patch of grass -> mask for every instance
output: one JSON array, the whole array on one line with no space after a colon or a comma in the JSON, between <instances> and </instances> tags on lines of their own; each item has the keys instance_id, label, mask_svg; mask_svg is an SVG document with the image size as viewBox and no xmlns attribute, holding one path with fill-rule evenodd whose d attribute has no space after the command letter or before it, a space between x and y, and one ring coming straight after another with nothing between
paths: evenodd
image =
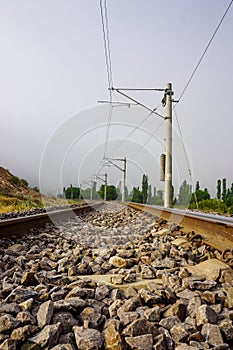
<instances>
[{"instance_id":1,"label":"patch of grass","mask_svg":"<svg viewBox=\"0 0 233 350\"><path fill-rule=\"evenodd\" d=\"M0 194L0 213L15 212L17 212L27 210L34 208L39 208L55 206L63 206L69 204L75 204L79 205L80 204L84 202L82 201L70 200L60 199L55 197L43 196L38 195L38 197L26 196L21 195L17 196L8 195Z\"/></svg>"},{"instance_id":2,"label":"patch of grass","mask_svg":"<svg viewBox=\"0 0 233 350\"><path fill-rule=\"evenodd\" d=\"M24 196L14 197L10 197L2 195L0 195L0 213L13 212L19 211L28 210L32 208L39 208L43 207L43 205L39 198L29 197Z\"/></svg>"}]
</instances>

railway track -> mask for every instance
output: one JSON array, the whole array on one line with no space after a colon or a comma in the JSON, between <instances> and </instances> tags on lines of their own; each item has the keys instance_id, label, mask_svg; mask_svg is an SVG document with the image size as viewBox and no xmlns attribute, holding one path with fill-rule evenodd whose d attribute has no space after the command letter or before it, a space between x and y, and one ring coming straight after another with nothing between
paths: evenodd
<instances>
[{"instance_id":1,"label":"railway track","mask_svg":"<svg viewBox=\"0 0 233 350\"><path fill-rule=\"evenodd\" d=\"M102 202L99 202L90 204L58 210L32 215L22 217L18 217L11 219L0 220L0 237L10 237L12 234L17 236L25 234L32 228L38 228L46 224L51 223L57 224L65 220L68 220L73 218L77 215L93 210L97 209L102 206Z\"/></svg>"},{"instance_id":2,"label":"railway track","mask_svg":"<svg viewBox=\"0 0 233 350\"><path fill-rule=\"evenodd\" d=\"M222 252L228 249L233 249L233 219L228 217L212 215L202 213L198 213L190 212L183 210L171 209L167 209L159 207L154 206L144 205L136 203L130 203L129 206L135 209L147 212L156 216L177 224L181 226L183 231L186 233L193 231L197 234L201 235L204 242L210 246Z\"/></svg>"},{"instance_id":3,"label":"railway track","mask_svg":"<svg viewBox=\"0 0 233 350\"><path fill-rule=\"evenodd\" d=\"M231 251L216 249L215 244L209 245L203 238L200 229L194 233L190 223L185 229L180 217L175 224L174 213L156 213L153 208L133 205L126 206L119 203L98 203L97 207L81 207L77 215L66 211L61 215L56 214L54 219L41 217L41 222L27 233L18 226L19 236L16 236L17 226L12 237L9 233L0 239L0 349L26 350L30 349L75 350L188 350L201 349L227 350L233 348L233 276Z\"/></svg>"}]
</instances>

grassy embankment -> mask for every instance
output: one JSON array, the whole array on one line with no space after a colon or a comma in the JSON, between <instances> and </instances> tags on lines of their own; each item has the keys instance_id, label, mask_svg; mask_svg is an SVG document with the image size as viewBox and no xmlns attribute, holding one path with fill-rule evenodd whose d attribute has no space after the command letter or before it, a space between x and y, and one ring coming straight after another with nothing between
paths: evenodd
<instances>
[{"instance_id":1,"label":"grassy embankment","mask_svg":"<svg viewBox=\"0 0 233 350\"><path fill-rule=\"evenodd\" d=\"M34 208L40 208L52 206L60 206L70 204L79 204L82 202L60 199L54 197L44 196L40 196L38 193L38 196L8 196L0 194L0 213L13 212L17 212L27 210Z\"/></svg>"}]
</instances>

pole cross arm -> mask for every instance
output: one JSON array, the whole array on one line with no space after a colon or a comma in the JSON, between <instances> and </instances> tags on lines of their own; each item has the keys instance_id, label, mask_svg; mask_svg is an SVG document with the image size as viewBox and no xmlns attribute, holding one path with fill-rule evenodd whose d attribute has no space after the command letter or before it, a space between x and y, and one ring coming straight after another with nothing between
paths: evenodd
<instances>
[{"instance_id":1,"label":"pole cross arm","mask_svg":"<svg viewBox=\"0 0 233 350\"><path fill-rule=\"evenodd\" d=\"M106 158L107 161L111 164L117 168L122 171L124 171L124 169L119 166L112 161L113 160L124 161L124 159L112 159Z\"/></svg>"},{"instance_id":2,"label":"pole cross arm","mask_svg":"<svg viewBox=\"0 0 233 350\"><path fill-rule=\"evenodd\" d=\"M94 175L97 179L99 179L104 182L105 182L105 179L101 178L100 176ZM101 174L101 176L104 176L106 174Z\"/></svg>"},{"instance_id":3,"label":"pole cross arm","mask_svg":"<svg viewBox=\"0 0 233 350\"><path fill-rule=\"evenodd\" d=\"M116 91L120 94L126 98L130 99L130 100L151 112L151 114L154 114L158 116L163 119L164 119L164 116L163 116L155 111L158 108L152 109L150 108L133 98L126 94L121 91L121 90L125 90L124 89L120 89L114 88L112 87L111 89ZM165 89L161 90L164 91L164 90ZM125 89L128 90L130 89Z\"/></svg>"}]
</instances>

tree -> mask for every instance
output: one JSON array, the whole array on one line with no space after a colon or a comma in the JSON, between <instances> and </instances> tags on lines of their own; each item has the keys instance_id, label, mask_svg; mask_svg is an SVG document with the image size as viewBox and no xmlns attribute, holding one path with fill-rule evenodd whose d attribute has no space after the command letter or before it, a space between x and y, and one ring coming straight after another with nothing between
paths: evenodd
<instances>
[{"instance_id":1,"label":"tree","mask_svg":"<svg viewBox=\"0 0 233 350\"><path fill-rule=\"evenodd\" d=\"M180 187L178 197L178 204L184 206L188 205L191 199L192 194L191 189L191 185L189 185L185 179Z\"/></svg>"},{"instance_id":2,"label":"tree","mask_svg":"<svg viewBox=\"0 0 233 350\"><path fill-rule=\"evenodd\" d=\"M151 183L148 187L148 203L151 203L152 195L152 190Z\"/></svg>"},{"instance_id":3,"label":"tree","mask_svg":"<svg viewBox=\"0 0 233 350\"><path fill-rule=\"evenodd\" d=\"M79 199L80 193L80 188L78 187L67 187L69 188L65 189L65 198L68 199ZM73 196L72 194L73 191Z\"/></svg>"},{"instance_id":4,"label":"tree","mask_svg":"<svg viewBox=\"0 0 233 350\"><path fill-rule=\"evenodd\" d=\"M220 200L221 198L221 182L220 178L217 182L217 199Z\"/></svg>"},{"instance_id":5,"label":"tree","mask_svg":"<svg viewBox=\"0 0 233 350\"><path fill-rule=\"evenodd\" d=\"M226 200L227 191L226 184L226 179L225 177L222 181L222 199L224 203Z\"/></svg>"},{"instance_id":6,"label":"tree","mask_svg":"<svg viewBox=\"0 0 233 350\"><path fill-rule=\"evenodd\" d=\"M196 182L196 187L195 191L198 191L200 188L199 181Z\"/></svg>"},{"instance_id":7,"label":"tree","mask_svg":"<svg viewBox=\"0 0 233 350\"><path fill-rule=\"evenodd\" d=\"M199 189L196 191L195 191L197 202L199 202L203 200L208 200L210 199L210 195L206 187L204 190L204 191L200 189ZM190 203L195 203L195 197L193 192L192 195Z\"/></svg>"},{"instance_id":8,"label":"tree","mask_svg":"<svg viewBox=\"0 0 233 350\"><path fill-rule=\"evenodd\" d=\"M133 190L132 196L132 200L131 200L132 202L143 203L143 197L142 193L139 189L139 188L134 187Z\"/></svg>"},{"instance_id":9,"label":"tree","mask_svg":"<svg viewBox=\"0 0 233 350\"><path fill-rule=\"evenodd\" d=\"M142 182L142 192L143 200L143 204L147 203L148 191L148 176L144 174L143 173Z\"/></svg>"},{"instance_id":10,"label":"tree","mask_svg":"<svg viewBox=\"0 0 233 350\"><path fill-rule=\"evenodd\" d=\"M107 189L106 198L108 200L113 200L117 199L117 195L118 196L116 187L112 185L108 186L107 185ZM99 195L103 200L104 198L105 185L103 185L105 184L101 185L100 190L98 192Z\"/></svg>"},{"instance_id":11,"label":"tree","mask_svg":"<svg viewBox=\"0 0 233 350\"><path fill-rule=\"evenodd\" d=\"M156 197L156 187L154 187L153 190L153 197Z\"/></svg>"},{"instance_id":12,"label":"tree","mask_svg":"<svg viewBox=\"0 0 233 350\"><path fill-rule=\"evenodd\" d=\"M157 193L157 195L159 199L163 199L163 191L162 190L158 190Z\"/></svg>"}]
</instances>

